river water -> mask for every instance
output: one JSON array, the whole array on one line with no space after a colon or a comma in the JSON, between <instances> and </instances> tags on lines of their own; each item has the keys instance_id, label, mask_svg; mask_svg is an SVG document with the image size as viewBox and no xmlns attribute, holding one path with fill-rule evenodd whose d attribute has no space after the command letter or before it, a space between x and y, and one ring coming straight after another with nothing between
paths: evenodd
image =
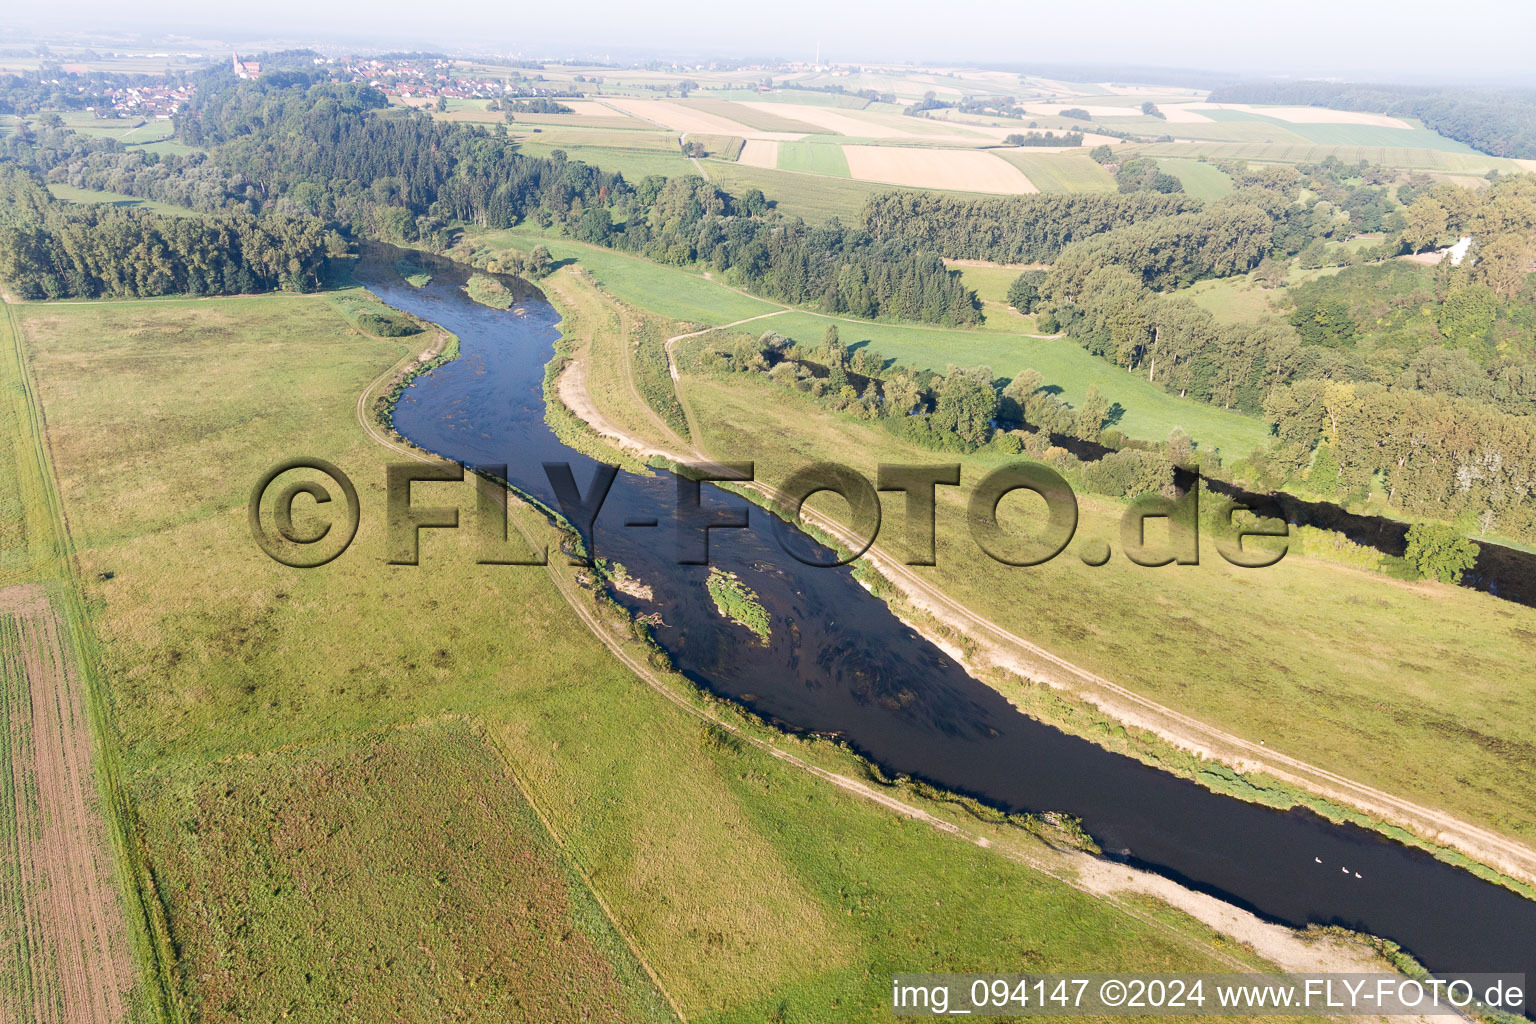
<instances>
[{"instance_id":1,"label":"river water","mask_svg":"<svg viewBox=\"0 0 1536 1024\"><path fill-rule=\"evenodd\" d=\"M1060 811L1075 816L1107 853L1288 925L1335 924L1395 940L1438 974L1517 971L1536 977L1536 903L1357 826L1335 825L1307 810L1276 811L1217 794L1029 719L899 620L844 569L810 568L784 553L774 517L737 496L704 485L704 507L749 517L750 528L709 530L710 564L735 573L758 593L773 620L769 644L719 615L705 587L707 566L676 564L677 479L666 472L649 477L619 472L590 538L597 554L621 563L654 592L654 602L618 597L632 611L661 615L654 636L681 672L710 691L738 702L786 729L836 734L888 772L908 774L1010 811ZM360 266L357 277L390 304L441 325L459 337L462 357L417 380L400 396L394 426L417 445L471 467L506 464L511 484L555 507L543 462L569 463L584 495L598 463L562 444L545 424L541 381L558 335L558 314L527 286L515 313L476 305L460 289L466 269L435 261L431 285L418 290L401 281L388 260L376 257ZM796 532L790 543L810 558L820 546Z\"/></svg>"}]
</instances>

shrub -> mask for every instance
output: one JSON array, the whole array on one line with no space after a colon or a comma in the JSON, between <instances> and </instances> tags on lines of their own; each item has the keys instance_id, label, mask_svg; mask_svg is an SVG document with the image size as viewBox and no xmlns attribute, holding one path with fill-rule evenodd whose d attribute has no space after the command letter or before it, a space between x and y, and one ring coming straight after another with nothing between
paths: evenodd
<instances>
[{"instance_id":1,"label":"shrub","mask_svg":"<svg viewBox=\"0 0 1536 1024\"><path fill-rule=\"evenodd\" d=\"M1459 584L1465 571L1475 564L1478 553L1478 545L1463 537L1453 526L1431 523L1420 523L1410 527L1407 537L1406 561L1422 578L1444 583Z\"/></svg>"}]
</instances>

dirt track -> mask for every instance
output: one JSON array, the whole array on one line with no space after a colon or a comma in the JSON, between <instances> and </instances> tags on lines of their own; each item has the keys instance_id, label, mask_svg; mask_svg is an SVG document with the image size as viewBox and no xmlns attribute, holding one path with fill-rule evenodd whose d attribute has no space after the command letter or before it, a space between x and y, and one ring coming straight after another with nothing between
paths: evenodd
<instances>
[{"instance_id":1,"label":"dirt track","mask_svg":"<svg viewBox=\"0 0 1536 1024\"><path fill-rule=\"evenodd\" d=\"M79 1024L125 1020L128 994L133 982L133 964L93 773L91 732L85 710L83 680L64 639L58 617L41 586L27 585L0 589L0 616L6 641L0 649L0 675L14 789L15 843L4 855L15 857L18 891L5 901L19 907L24 931L18 949L24 950L28 962L15 968L27 983L0 997L0 1020Z\"/></svg>"}]
</instances>

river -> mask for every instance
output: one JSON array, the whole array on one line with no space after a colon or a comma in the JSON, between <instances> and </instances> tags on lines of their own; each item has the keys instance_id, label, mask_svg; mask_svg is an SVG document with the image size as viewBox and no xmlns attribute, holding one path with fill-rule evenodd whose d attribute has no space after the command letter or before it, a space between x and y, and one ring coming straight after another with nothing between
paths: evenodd
<instances>
[{"instance_id":1,"label":"river","mask_svg":"<svg viewBox=\"0 0 1536 1024\"><path fill-rule=\"evenodd\" d=\"M1060 811L1076 817L1107 853L1287 925L1334 924L1393 939L1438 974L1521 971L1536 979L1536 903L1363 828L1334 824L1307 810L1276 811L1216 793L1028 718L906 625L854 580L848 568L812 569L784 554L768 513L706 484L704 506L748 515L750 528L710 530L710 562L739 576L759 594L773 621L769 645L719 615L705 587L707 566L677 564L672 518L678 486L672 475L618 473L590 538L598 555L620 562L654 592L654 602L618 596L633 612L660 613L655 639L688 678L789 730L836 734L888 772L903 773L1010 811ZM444 327L459 337L462 356L408 386L395 411L395 427L415 444L471 467L506 464L512 485L556 506L542 463L569 462L584 495L598 464L561 443L545 423L541 380L558 334L558 314L527 285L514 313L471 302L460 287L467 269L444 261L432 261L433 282L421 290L402 282L389 259L375 258L360 266L356 277L388 303ZM796 533L794 543L814 553L816 542Z\"/></svg>"}]
</instances>

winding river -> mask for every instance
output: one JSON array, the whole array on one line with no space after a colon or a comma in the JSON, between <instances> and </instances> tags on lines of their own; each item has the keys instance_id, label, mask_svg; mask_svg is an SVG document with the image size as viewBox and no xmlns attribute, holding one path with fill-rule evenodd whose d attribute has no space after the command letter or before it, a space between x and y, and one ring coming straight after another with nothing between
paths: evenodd
<instances>
[{"instance_id":1,"label":"winding river","mask_svg":"<svg viewBox=\"0 0 1536 1024\"><path fill-rule=\"evenodd\" d=\"M655 593L653 602L619 596L635 612L660 614L655 639L688 678L788 729L838 734L875 763L1012 811L1061 811L1079 818L1104 851L1287 925L1334 924L1393 939L1439 975L1510 970L1536 976L1536 903L1357 826L1335 825L1307 810L1280 812L1218 794L1030 719L903 623L844 569L810 569L783 553L771 516L737 496L704 486L704 507L749 516L750 528L710 530L710 562L739 576L758 593L773 619L769 644L719 616L704 584L708 567L676 564L673 523L678 484L672 475L618 473L590 538L598 554L621 563ZM512 484L554 506L557 502L541 463L568 462L584 495L598 463L562 444L545 424L541 380L558 334L558 314L526 285L516 313L474 304L461 289L467 268L436 260L431 285L418 290L400 280L390 257L366 260L356 276L388 303L443 326L460 338L462 357L417 380L403 393L395 414L396 429L419 446L472 467L505 464ZM811 555L817 544L798 532L793 541Z\"/></svg>"}]
</instances>

